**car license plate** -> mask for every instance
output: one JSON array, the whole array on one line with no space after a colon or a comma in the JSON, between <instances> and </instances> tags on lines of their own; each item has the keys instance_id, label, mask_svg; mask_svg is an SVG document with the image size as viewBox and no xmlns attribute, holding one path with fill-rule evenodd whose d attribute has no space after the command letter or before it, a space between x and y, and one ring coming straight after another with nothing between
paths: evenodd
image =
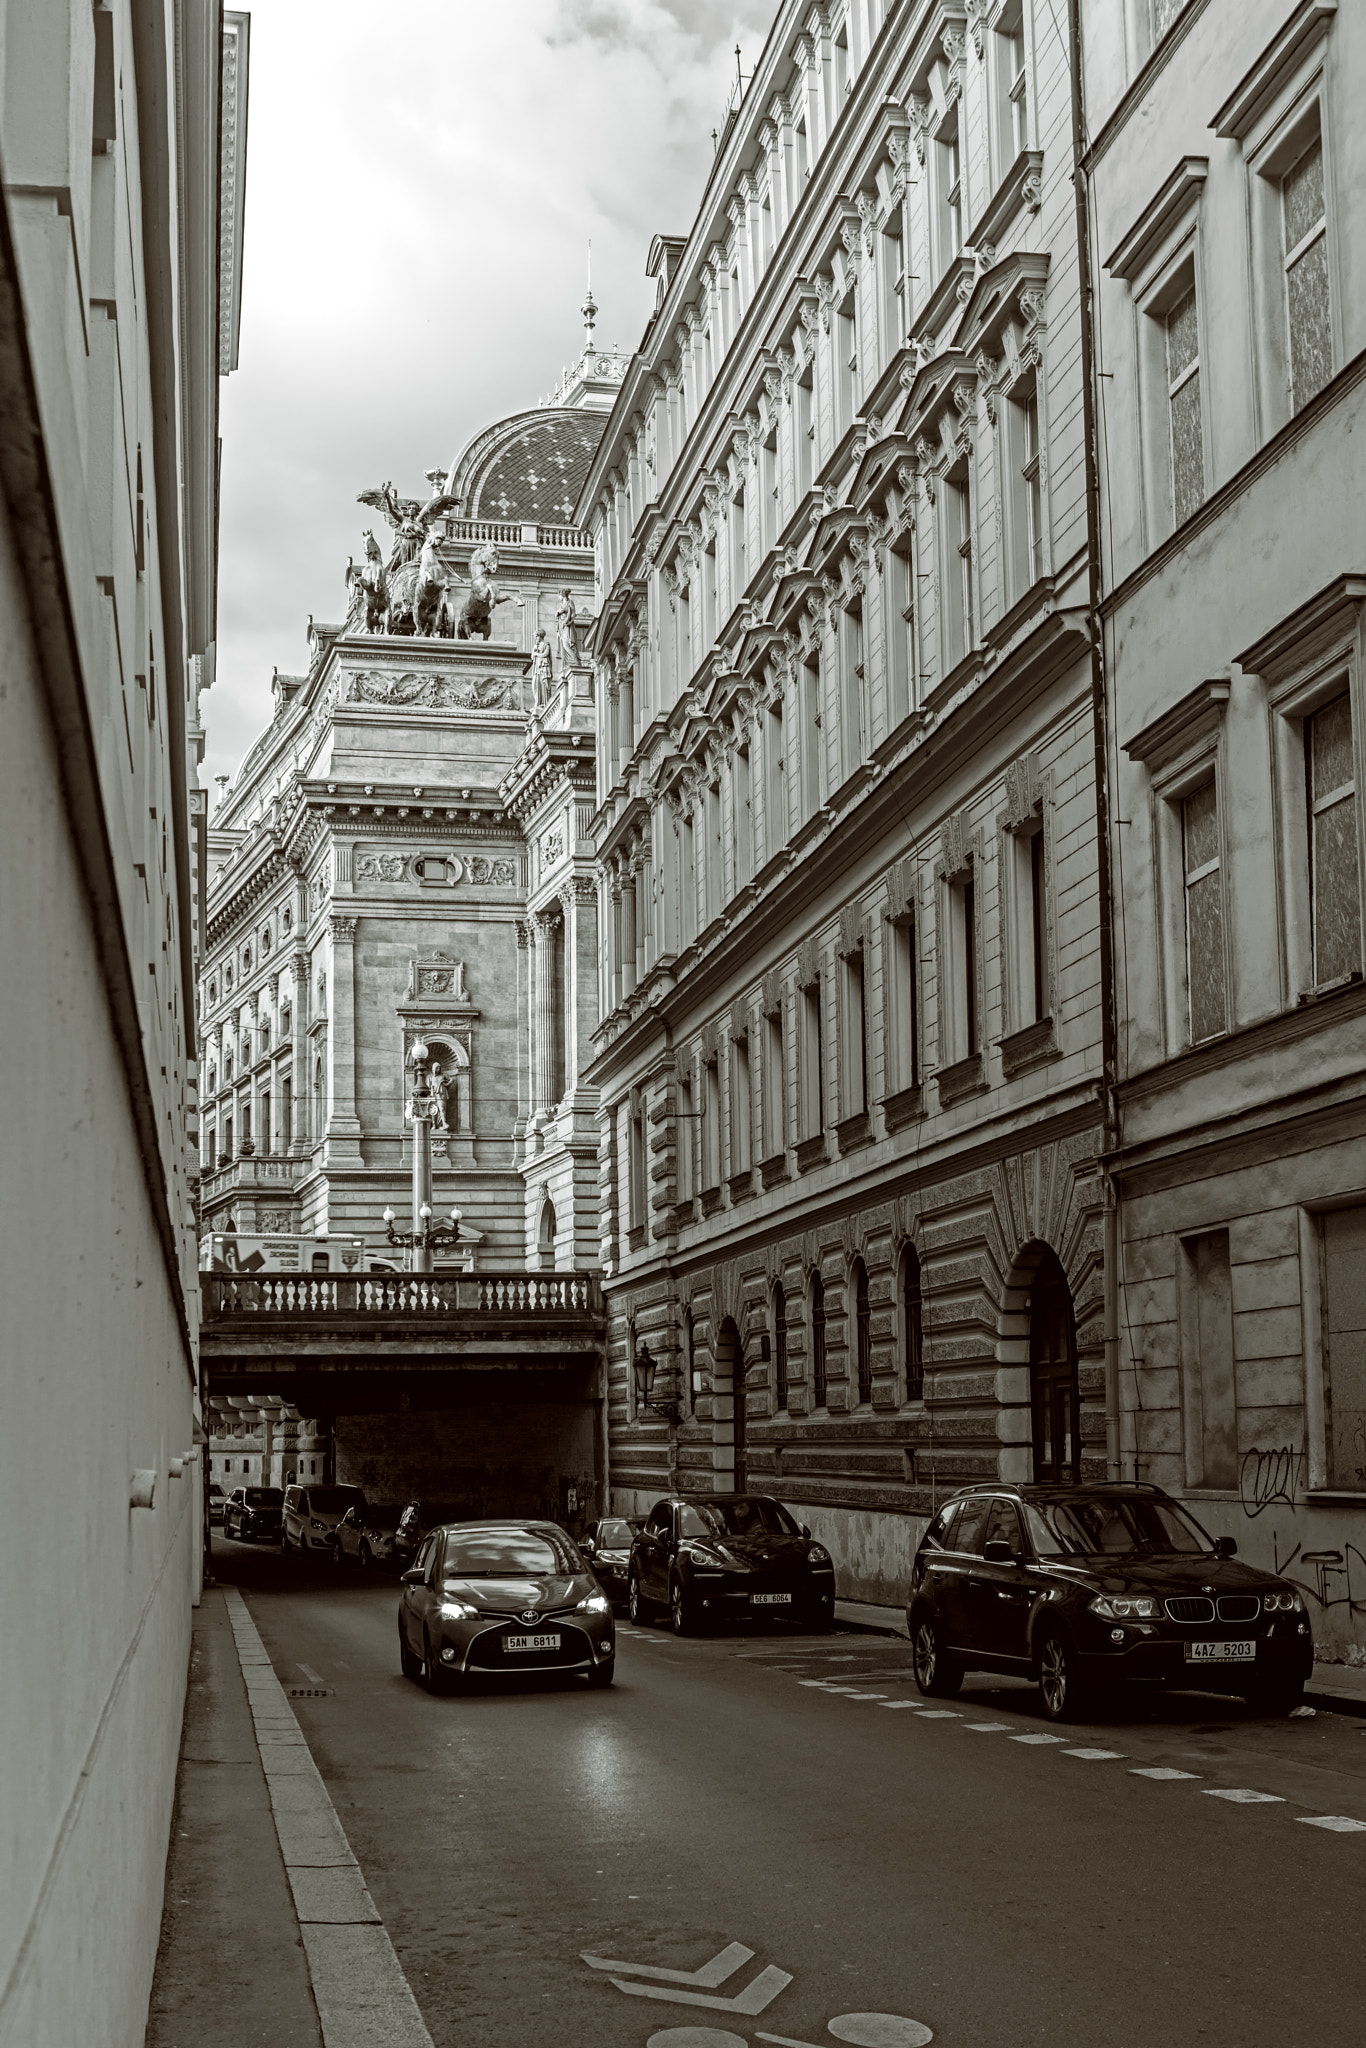
<instances>
[{"instance_id":1,"label":"car license plate","mask_svg":"<svg viewBox=\"0 0 1366 2048\"><path fill-rule=\"evenodd\" d=\"M1187 1642L1185 1646L1185 1659L1189 1662L1235 1662L1256 1661L1256 1641L1218 1641L1214 1642Z\"/></svg>"},{"instance_id":2,"label":"car license plate","mask_svg":"<svg viewBox=\"0 0 1366 2048\"><path fill-rule=\"evenodd\" d=\"M757 1593L752 1595L752 1604L763 1604L768 1605L791 1604L792 1595L789 1591L778 1593Z\"/></svg>"},{"instance_id":3,"label":"car license plate","mask_svg":"<svg viewBox=\"0 0 1366 2048\"><path fill-rule=\"evenodd\" d=\"M529 1652L558 1650L562 1641L558 1632L529 1635L508 1635L505 1639L505 1646L509 1652Z\"/></svg>"}]
</instances>

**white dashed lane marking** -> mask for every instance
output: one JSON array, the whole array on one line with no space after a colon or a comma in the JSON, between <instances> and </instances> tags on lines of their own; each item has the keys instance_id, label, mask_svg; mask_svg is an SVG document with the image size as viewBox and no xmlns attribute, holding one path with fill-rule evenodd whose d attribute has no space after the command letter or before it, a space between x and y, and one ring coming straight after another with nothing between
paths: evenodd
<instances>
[{"instance_id":1,"label":"white dashed lane marking","mask_svg":"<svg viewBox=\"0 0 1366 2048\"><path fill-rule=\"evenodd\" d=\"M893 1701L883 1700L881 1703L886 1710L899 1711L915 1711L914 1702L909 1700Z\"/></svg>"},{"instance_id":2,"label":"white dashed lane marking","mask_svg":"<svg viewBox=\"0 0 1366 2048\"><path fill-rule=\"evenodd\" d=\"M1097 1748L1078 1747L1064 1749L1063 1754L1083 1760L1093 1761L1110 1760L1123 1760L1123 1753Z\"/></svg>"},{"instance_id":3,"label":"white dashed lane marking","mask_svg":"<svg viewBox=\"0 0 1366 2048\"><path fill-rule=\"evenodd\" d=\"M1204 1788L1203 1795L1218 1798L1231 1803L1245 1804L1264 1803L1285 1803L1280 1795L1274 1795L1248 1788Z\"/></svg>"},{"instance_id":4,"label":"white dashed lane marking","mask_svg":"<svg viewBox=\"0 0 1366 2048\"><path fill-rule=\"evenodd\" d=\"M917 1711L919 1718L942 1720L962 1718L959 1714L951 1710L925 1710L921 1709Z\"/></svg>"},{"instance_id":5,"label":"white dashed lane marking","mask_svg":"<svg viewBox=\"0 0 1366 2048\"><path fill-rule=\"evenodd\" d=\"M1338 1833L1366 1832L1366 1822L1341 1816L1302 1816L1295 1816L1299 1823Z\"/></svg>"},{"instance_id":6,"label":"white dashed lane marking","mask_svg":"<svg viewBox=\"0 0 1366 2048\"><path fill-rule=\"evenodd\" d=\"M1060 1744L1064 1743L1065 1737L1039 1732L1011 1736L1010 1740L1025 1745L1038 1746Z\"/></svg>"},{"instance_id":7,"label":"white dashed lane marking","mask_svg":"<svg viewBox=\"0 0 1366 2048\"><path fill-rule=\"evenodd\" d=\"M1160 1782L1197 1779L1201 1774L1196 1774L1170 1767L1136 1767L1129 1774Z\"/></svg>"},{"instance_id":8,"label":"white dashed lane marking","mask_svg":"<svg viewBox=\"0 0 1366 2048\"><path fill-rule=\"evenodd\" d=\"M1006 1732L1011 1724L997 1723L980 1723L978 1724L965 1724L967 1732Z\"/></svg>"}]
</instances>

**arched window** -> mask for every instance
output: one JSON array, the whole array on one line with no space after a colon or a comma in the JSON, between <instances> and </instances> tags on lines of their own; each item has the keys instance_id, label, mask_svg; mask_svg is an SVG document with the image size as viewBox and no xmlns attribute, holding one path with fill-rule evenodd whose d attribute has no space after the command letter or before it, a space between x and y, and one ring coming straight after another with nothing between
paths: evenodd
<instances>
[{"instance_id":1,"label":"arched window","mask_svg":"<svg viewBox=\"0 0 1366 2048\"><path fill-rule=\"evenodd\" d=\"M826 1320L823 1279L819 1272L812 1275L810 1300L811 1310L812 1384L813 1406L818 1409L826 1406L827 1392Z\"/></svg>"},{"instance_id":2,"label":"arched window","mask_svg":"<svg viewBox=\"0 0 1366 2048\"><path fill-rule=\"evenodd\" d=\"M544 1202L540 1213L538 1233L538 1244L542 1253L554 1253L557 1230L556 1213L552 1202L547 1198Z\"/></svg>"},{"instance_id":3,"label":"arched window","mask_svg":"<svg viewBox=\"0 0 1366 2048\"><path fill-rule=\"evenodd\" d=\"M870 1404L872 1399L871 1320L868 1275L863 1261L859 1259L854 1262L853 1277L858 1402L862 1405Z\"/></svg>"},{"instance_id":4,"label":"arched window","mask_svg":"<svg viewBox=\"0 0 1366 2048\"><path fill-rule=\"evenodd\" d=\"M780 1280L775 1283L773 1294L774 1370L775 1409L784 1412L788 1406L788 1363L786 1307L784 1283Z\"/></svg>"},{"instance_id":5,"label":"arched window","mask_svg":"<svg viewBox=\"0 0 1366 2048\"><path fill-rule=\"evenodd\" d=\"M919 1401L924 1399L923 1313L920 1261L914 1247L908 1244L903 1251L901 1281L903 1366L905 1381L905 1400Z\"/></svg>"}]
</instances>

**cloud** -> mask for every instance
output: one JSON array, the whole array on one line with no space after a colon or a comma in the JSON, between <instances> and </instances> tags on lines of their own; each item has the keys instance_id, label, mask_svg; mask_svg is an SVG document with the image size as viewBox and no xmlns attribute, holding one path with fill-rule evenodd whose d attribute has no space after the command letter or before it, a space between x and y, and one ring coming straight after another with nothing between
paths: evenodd
<instances>
[{"instance_id":1,"label":"cloud","mask_svg":"<svg viewBox=\"0 0 1366 2048\"><path fill-rule=\"evenodd\" d=\"M703 188L740 40L749 66L770 23L769 0L533 0L485 11L443 0L389 0L382 13L366 0L253 0L240 370L222 385L222 504L217 686L203 700L209 743L203 776L232 771L271 715L270 672L304 667L306 619L343 616L345 563L373 516L355 502L358 490L391 477L409 493L486 425L547 395L583 343L579 313L590 237L599 340L635 346L653 303L643 264L653 233L687 231Z\"/></svg>"}]
</instances>

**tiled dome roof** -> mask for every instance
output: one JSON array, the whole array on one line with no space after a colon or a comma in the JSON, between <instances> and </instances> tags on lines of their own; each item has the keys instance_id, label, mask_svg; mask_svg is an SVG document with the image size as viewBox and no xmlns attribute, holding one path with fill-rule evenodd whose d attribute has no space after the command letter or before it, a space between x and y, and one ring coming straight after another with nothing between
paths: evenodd
<instances>
[{"instance_id":1,"label":"tiled dome roof","mask_svg":"<svg viewBox=\"0 0 1366 2048\"><path fill-rule=\"evenodd\" d=\"M606 413L588 409L537 409L508 418L484 430L466 449L457 463L451 485L467 520L522 521L564 526L572 524L575 505L606 425Z\"/></svg>"}]
</instances>

